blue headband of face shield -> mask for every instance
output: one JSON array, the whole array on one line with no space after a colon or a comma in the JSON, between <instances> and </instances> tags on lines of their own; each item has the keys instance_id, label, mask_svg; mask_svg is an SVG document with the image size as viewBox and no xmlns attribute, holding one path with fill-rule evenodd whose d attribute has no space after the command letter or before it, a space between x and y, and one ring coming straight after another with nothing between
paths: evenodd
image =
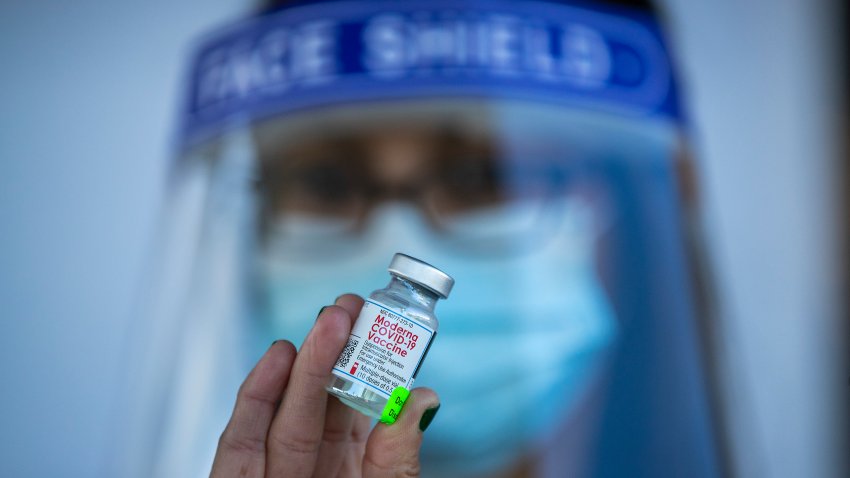
<instances>
[{"instance_id":1,"label":"blue headband of face shield","mask_svg":"<svg viewBox=\"0 0 850 478\"><path fill-rule=\"evenodd\" d=\"M425 97L488 97L536 101L639 117L658 116L679 119L679 107L664 42L655 20L645 13L628 10L538 2L430 0L397 2L367 1L316 2L271 12L215 33L202 42L194 58L189 92L182 116L180 143L184 148L220 132L222 128L295 111L349 102Z\"/></svg>"}]
</instances>

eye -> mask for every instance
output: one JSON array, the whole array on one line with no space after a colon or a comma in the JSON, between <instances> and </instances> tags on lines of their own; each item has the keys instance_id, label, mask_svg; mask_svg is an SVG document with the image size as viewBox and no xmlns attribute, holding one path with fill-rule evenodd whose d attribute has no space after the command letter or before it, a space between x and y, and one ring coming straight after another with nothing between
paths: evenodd
<instances>
[{"instance_id":1,"label":"eye","mask_svg":"<svg viewBox=\"0 0 850 478\"><path fill-rule=\"evenodd\" d=\"M442 163L442 170L438 173L436 189L434 193L435 209L442 213L451 213L481 207L486 207L499 202L504 196L502 174L497 162L491 158L477 155L466 155L449 158Z\"/></svg>"},{"instance_id":2,"label":"eye","mask_svg":"<svg viewBox=\"0 0 850 478\"><path fill-rule=\"evenodd\" d=\"M477 158L459 158L451 162L455 164L443 173L443 178L446 189L460 195L473 195L490 194L497 190L499 182L499 173L494 166L493 162L484 160Z\"/></svg>"},{"instance_id":3,"label":"eye","mask_svg":"<svg viewBox=\"0 0 850 478\"><path fill-rule=\"evenodd\" d=\"M313 201L336 203L351 199L358 192L357 181L352 171L343 170L338 167L325 164L316 164L295 172L287 183L302 195L310 197Z\"/></svg>"},{"instance_id":4,"label":"eye","mask_svg":"<svg viewBox=\"0 0 850 478\"><path fill-rule=\"evenodd\" d=\"M305 146L280 155L266 163L261 180L272 208L278 214L296 213L331 216L355 216L363 202L364 185L357 153L350 148L342 148L333 143Z\"/></svg>"}]
</instances>

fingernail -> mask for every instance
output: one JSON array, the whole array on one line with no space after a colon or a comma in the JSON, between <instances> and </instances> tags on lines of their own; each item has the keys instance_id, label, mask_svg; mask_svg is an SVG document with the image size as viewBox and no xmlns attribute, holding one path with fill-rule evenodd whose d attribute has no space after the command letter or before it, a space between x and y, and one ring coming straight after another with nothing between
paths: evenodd
<instances>
[{"instance_id":1,"label":"fingernail","mask_svg":"<svg viewBox=\"0 0 850 478\"><path fill-rule=\"evenodd\" d=\"M426 430L433 420L437 413L441 405L437 405L436 407L430 408L425 411L422 416L419 423L419 427L422 432Z\"/></svg>"},{"instance_id":2,"label":"fingernail","mask_svg":"<svg viewBox=\"0 0 850 478\"><path fill-rule=\"evenodd\" d=\"M281 340L274 340L271 344L270 348L276 344L276 343L280 341Z\"/></svg>"},{"instance_id":3,"label":"fingernail","mask_svg":"<svg viewBox=\"0 0 850 478\"><path fill-rule=\"evenodd\" d=\"M320 310L318 314L317 315L317 319L320 314L321 316L321 314L327 307L328 306L323 306Z\"/></svg>"}]
</instances>

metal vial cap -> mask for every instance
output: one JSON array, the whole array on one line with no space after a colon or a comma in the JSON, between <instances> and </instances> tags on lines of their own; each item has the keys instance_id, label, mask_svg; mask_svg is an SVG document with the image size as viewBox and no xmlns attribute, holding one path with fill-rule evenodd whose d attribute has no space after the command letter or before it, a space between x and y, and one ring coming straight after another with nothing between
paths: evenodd
<instances>
[{"instance_id":1,"label":"metal vial cap","mask_svg":"<svg viewBox=\"0 0 850 478\"><path fill-rule=\"evenodd\" d=\"M388 268L389 272L414 282L432 291L444 299L447 298L454 284L454 279L439 269L425 262L402 253L396 253L393 257Z\"/></svg>"}]
</instances>

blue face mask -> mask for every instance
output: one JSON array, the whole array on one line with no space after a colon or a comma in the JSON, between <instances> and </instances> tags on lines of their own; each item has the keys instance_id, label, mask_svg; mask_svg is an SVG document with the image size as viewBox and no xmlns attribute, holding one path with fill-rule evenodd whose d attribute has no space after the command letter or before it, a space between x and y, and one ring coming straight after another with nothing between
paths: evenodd
<instances>
[{"instance_id":1,"label":"blue face mask","mask_svg":"<svg viewBox=\"0 0 850 478\"><path fill-rule=\"evenodd\" d=\"M281 236L263 262L268 290L268 333L298 342L306 335L319 308L344 291L365 294L389 281L384 265L394 252L402 251L442 267L457 280L451 298L438 304L439 332L415 384L434 388L442 399L440 417L429 430L422 452L425 472L444 477L486 472L516 460L538 440L546 438L566 417L592 375L601 355L615 333L615 320L593 266L594 229L589 209L577 200L563 200L559 207L549 208L552 223L557 225L548 237L529 252L503 257L470 257L439 245L442 240L421 221L417 212L410 207L390 206L376 210L365 234L347 241L340 258L323 264L306 259ZM485 231L492 220L486 213L464 218L467 224ZM280 228L323 227L318 223L311 226L296 218Z\"/></svg>"}]
</instances>

